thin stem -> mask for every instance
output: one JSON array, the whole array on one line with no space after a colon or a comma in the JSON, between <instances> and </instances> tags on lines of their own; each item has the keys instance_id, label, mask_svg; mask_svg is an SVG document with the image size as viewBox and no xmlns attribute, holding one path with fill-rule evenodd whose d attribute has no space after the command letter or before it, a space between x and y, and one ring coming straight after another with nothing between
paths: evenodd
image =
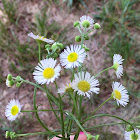
<instances>
[{"instance_id":1,"label":"thin stem","mask_svg":"<svg viewBox=\"0 0 140 140\"><path fill-rule=\"evenodd\" d=\"M16 134L17 137L25 136L36 135L46 134L50 134L50 132L39 132L35 133L31 133L21 134ZM55 135L56 134L58 135L56 137L61 138L63 137L58 136L59 133L60 135L60 132L55 132ZM51 132L53 133L54 133L54 132Z\"/></svg>"},{"instance_id":2,"label":"thin stem","mask_svg":"<svg viewBox=\"0 0 140 140\"><path fill-rule=\"evenodd\" d=\"M36 111L35 113L37 118L39 122L45 130L50 132L50 131L42 122L39 117L38 113ZM36 97L37 87L35 87L34 90L34 99L33 97L34 110L37 110L36 103Z\"/></svg>"},{"instance_id":3,"label":"thin stem","mask_svg":"<svg viewBox=\"0 0 140 140\"><path fill-rule=\"evenodd\" d=\"M48 100L52 109L53 110L54 110L53 107L52 103L51 102L50 96L47 94ZM55 111L52 112L54 113L56 117L59 122L60 124L61 122L58 116ZM47 87L48 86L44 85L45 90L48 91Z\"/></svg>"},{"instance_id":4,"label":"thin stem","mask_svg":"<svg viewBox=\"0 0 140 140\"><path fill-rule=\"evenodd\" d=\"M83 42L85 34L86 28L85 26L84 32L80 35L82 36L81 41L81 49L83 46Z\"/></svg>"},{"instance_id":5,"label":"thin stem","mask_svg":"<svg viewBox=\"0 0 140 140\"><path fill-rule=\"evenodd\" d=\"M58 89L58 85L57 85L56 81L54 81L57 91Z\"/></svg>"},{"instance_id":6,"label":"thin stem","mask_svg":"<svg viewBox=\"0 0 140 140\"><path fill-rule=\"evenodd\" d=\"M113 66L109 67L100 72L96 75L93 77L95 78L101 74L102 73L108 70L114 68L112 67Z\"/></svg>"},{"instance_id":7,"label":"thin stem","mask_svg":"<svg viewBox=\"0 0 140 140\"><path fill-rule=\"evenodd\" d=\"M87 117L89 118L90 117L99 109L106 103L113 98L112 96L105 101L97 108Z\"/></svg>"},{"instance_id":8,"label":"thin stem","mask_svg":"<svg viewBox=\"0 0 140 140\"><path fill-rule=\"evenodd\" d=\"M39 63L41 60L41 45L38 41L38 45L39 57Z\"/></svg>"},{"instance_id":9,"label":"thin stem","mask_svg":"<svg viewBox=\"0 0 140 140\"><path fill-rule=\"evenodd\" d=\"M89 31L84 35L87 35L91 32L95 30L96 29L93 29Z\"/></svg>"},{"instance_id":10,"label":"thin stem","mask_svg":"<svg viewBox=\"0 0 140 140\"><path fill-rule=\"evenodd\" d=\"M56 110L52 109L53 110L23 110L20 112L33 112L46 111L61 111L57 109Z\"/></svg>"},{"instance_id":11,"label":"thin stem","mask_svg":"<svg viewBox=\"0 0 140 140\"><path fill-rule=\"evenodd\" d=\"M60 94L58 93L59 94L60 104L60 110L61 120L62 134L62 139L65 140L65 133L64 128L65 130L64 125L63 114L62 103L62 99Z\"/></svg>"},{"instance_id":12,"label":"thin stem","mask_svg":"<svg viewBox=\"0 0 140 140\"><path fill-rule=\"evenodd\" d=\"M99 117L107 116L111 117L116 118L125 122L126 123L131 125L133 129L134 132L134 130L133 125L129 122L117 116L112 115L108 114L98 114L100 115L95 115L88 118L82 122L82 125L87 121L94 118Z\"/></svg>"},{"instance_id":13,"label":"thin stem","mask_svg":"<svg viewBox=\"0 0 140 140\"><path fill-rule=\"evenodd\" d=\"M75 73L75 68L73 68L73 70L71 82L73 81Z\"/></svg>"}]
</instances>

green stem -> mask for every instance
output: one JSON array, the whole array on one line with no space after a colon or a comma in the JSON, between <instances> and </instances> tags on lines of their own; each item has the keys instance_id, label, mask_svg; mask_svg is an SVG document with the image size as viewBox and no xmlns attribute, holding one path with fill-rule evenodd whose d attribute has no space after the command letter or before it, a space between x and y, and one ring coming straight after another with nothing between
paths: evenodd
<instances>
[{"instance_id":1,"label":"green stem","mask_svg":"<svg viewBox=\"0 0 140 140\"><path fill-rule=\"evenodd\" d=\"M36 135L46 134L50 134L50 132L39 132L35 133L31 133L21 134L16 134L17 137L25 136ZM55 132L56 135L57 133L57 135L61 133L59 132ZM57 136L55 137L61 138L63 137ZM53 133L54 133L54 132L53 131Z\"/></svg>"},{"instance_id":2,"label":"green stem","mask_svg":"<svg viewBox=\"0 0 140 140\"><path fill-rule=\"evenodd\" d=\"M75 68L73 68L73 70L71 82L73 81L75 72Z\"/></svg>"},{"instance_id":3,"label":"green stem","mask_svg":"<svg viewBox=\"0 0 140 140\"><path fill-rule=\"evenodd\" d=\"M59 94L60 104L60 110L61 120L62 134L62 139L65 140L65 133L64 128L65 130L64 125L63 114L62 103L62 99L60 94L58 93Z\"/></svg>"},{"instance_id":4,"label":"green stem","mask_svg":"<svg viewBox=\"0 0 140 140\"><path fill-rule=\"evenodd\" d=\"M57 85L56 81L54 81L57 91L58 89L58 85Z\"/></svg>"},{"instance_id":5,"label":"green stem","mask_svg":"<svg viewBox=\"0 0 140 140\"><path fill-rule=\"evenodd\" d=\"M87 118L87 119L82 122L82 125L87 121L94 118L99 117L107 116L111 117L116 118L123 121L124 122L131 125L133 129L134 132L134 130L133 125L129 122L117 116L112 115L108 114L98 114L100 115L95 115Z\"/></svg>"},{"instance_id":6,"label":"green stem","mask_svg":"<svg viewBox=\"0 0 140 140\"><path fill-rule=\"evenodd\" d=\"M86 28L85 26L84 33L81 34L82 38L81 39L81 49L83 46L83 42L85 34Z\"/></svg>"},{"instance_id":7,"label":"green stem","mask_svg":"<svg viewBox=\"0 0 140 140\"><path fill-rule=\"evenodd\" d=\"M33 112L46 111L61 111L59 110L55 109L57 110L51 109L53 110L23 110L20 112Z\"/></svg>"},{"instance_id":8,"label":"green stem","mask_svg":"<svg viewBox=\"0 0 140 140\"><path fill-rule=\"evenodd\" d=\"M39 57L39 63L41 60L41 45L38 41L38 45Z\"/></svg>"},{"instance_id":9,"label":"green stem","mask_svg":"<svg viewBox=\"0 0 140 140\"><path fill-rule=\"evenodd\" d=\"M112 99L114 98L112 96L105 101L97 108L89 115L87 119L90 117L99 109L107 102Z\"/></svg>"},{"instance_id":10,"label":"green stem","mask_svg":"<svg viewBox=\"0 0 140 140\"><path fill-rule=\"evenodd\" d=\"M87 35L91 32L95 30L96 29L93 29L89 31L84 35Z\"/></svg>"},{"instance_id":11,"label":"green stem","mask_svg":"<svg viewBox=\"0 0 140 140\"><path fill-rule=\"evenodd\" d=\"M39 117L38 113L36 111L35 113L37 118L39 122L45 130L50 132L50 131L42 122ZM35 87L34 90L34 99L33 97L34 110L37 110L36 103L36 97L37 87Z\"/></svg>"},{"instance_id":12,"label":"green stem","mask_svg":"<svg viewBox=\"0 0 140 140\"><path fill-rule=\"evenodd\" d=\"M125 123L112 123L108 124L105 124L101 125L103 124L94 126L93 127L85 128L87 130L91 130L98 127L107 126L115 125L122 124L127 124ZM130 123L133 125L138 125L138 123ZM140 123L139 122L139 124L140 124Z\"/></svg>"},{"instance_id":13,"label":"green stem","mask_svg":"<svg viewBox=\"0 0 140 140\"><path fill-rule=\"evenodd\" d=\"M51 102L50 96L47 94L48 100L52 109L52 111L53 109L54 111L53 106ZM58 116L55 111L52 112L56 115L55 116L59 122L60 124L61 122ZM45 90L48 91L47 87L48 86L44 85Z\"/></svg>"},{"instance_id":14,"label":"green stem","mask_svg":"<svg viewBox=\"0 0 140 140\"><path fill-rule=\"evenodd\" d=\"M107 68L100 72L96 75L93 77L95 78L102 73L108 70L113 68L113 66L112 66L108 68Z\"/></svg>"}]
</instances>

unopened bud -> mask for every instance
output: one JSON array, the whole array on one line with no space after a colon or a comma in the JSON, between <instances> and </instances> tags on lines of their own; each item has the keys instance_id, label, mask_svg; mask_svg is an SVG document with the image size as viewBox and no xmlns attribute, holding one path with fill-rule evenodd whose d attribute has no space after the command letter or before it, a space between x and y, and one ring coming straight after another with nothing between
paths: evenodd
<instances>
[{"instance_id":1,"label":"unopened bud","mask_svg":"<svg viewBox=\"0 0 140 140\"><path fill-rule=\"evenodd\" d=\"M74 27L80 26L78 25L80 24L79 21L75 21L74 23Z\"/></svg>"},{"instance_id":2,"label":"unopened bud","mask_svg":"<svg viewBox=\"0 0 140 140\"><path fill-rule=\"evenodd\" d=\"M7 78L10 82L12 79L12 75L10 74L8 74Z\"/></svg>"},{"instance_id":3,"label":"unopened bud","mask_svg":"<svg viewBox=\"0 0 140 140\"><path fill-rule=\"evenodd\" d=\"M48 44L46 45L45 46L46 49L51 47L52 46Z\"/></svg>"},{"instance_id":4,"label":"unopened bud","mask_svg":"<svg viewBox=\"0 0 140 140\"><path fill-rule=\"evenodd\" d=\"M95 29L100 29L101 27L99 23L95 23L94 26Z\"/></svg>"},{"instance_id":5,"label":"unopened bud","mask_svg":"<svg viewBox=\"0 0 140 140\"><path fill-rule=\"evenodd\" d=\"M76 36L75 39L76 42L80 42L81 40L81 36Z\"/></svg>"},{"instance_id":6,"label":"unopened bud","mask_svg":"<svg viewBox=\"0 0 140 140\"><path fill-rule=\"evenodd\" d=\"M87 136L87 140L92 140L93 138L93 136L89 134Z\"/></svg>"},{"instance_id":7,"label":"unopened bud","mask_svg":"<svg viewBox=\"0 0 140 140\"><path fill-rule=\"evenodd\" d=\"M16 86L18 89L21 85L21 83L17 82L16 85Z\"/></svg>"},{"instance_id":8,"label":"unopened bud","mask_svg":"<svg viewBox=\"0 0 140 140\"><path fill-rule=\"evenodd\" d=\"M58 43L57 46L61 49L65 48L64 47L62 43Z\"/></svg>"},{"instance_id":9,"label":"unopened bud","mask_svg":"<svg viewBox=\"0 0 140 140\"><path fill-rule=\"evenodd\" d=\"M89 36L87 35L85 35L84 38L85 40L89 40Z\"/></svg>"},{"instance_id":10,"label":"unopened bud","mask_svg":"<svg viewBox=\"0 0 140 140\"><path fill-rule=\"evenodd\" d=\"M9 82L9 87L12 87L14 85L14 81L12 80L10 81Z\"/></svg>"},{"instance_id":11,"label":"unopened bud","mask_svg":"<svg viewBox=\"0 0 140 140\"><path fill-rule=\"evenodd\" d=\"M5 138L9 138L10 136L10 132L8 131L6 131L5 136Z\"/></svg>"},{"instance_id":12,"label":"unopened bud","mask_svg":"<svg viewBox=\"0 0 140 140\"><path fill-rule=\"evenodd\" d=\"M126 130L127 131L132 131L133 129L131 125L127 125Z\"/></svg>"},{"instance_id":13,"label":"unopened bud","mask_svg":"<svg viewBox=\"0 0 140 140\"><path fill-rule=\"evenodd\" d=\"M16 79L17 81L21 81L22 80L21 76L17 76Z\"/></svg>"}]
</instances>

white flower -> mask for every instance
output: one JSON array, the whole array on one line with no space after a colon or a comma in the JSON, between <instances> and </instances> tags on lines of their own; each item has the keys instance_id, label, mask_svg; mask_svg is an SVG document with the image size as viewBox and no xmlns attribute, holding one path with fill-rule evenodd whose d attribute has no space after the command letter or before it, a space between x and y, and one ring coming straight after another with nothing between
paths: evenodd
<instances>
[{"instance_id":1,"label":"white flower","mask_svg":"<svg viewBox=\"0 0 140 140\"><path fill-rule=\"evenodd\" d=\"M57 93L65 94L67 92L72 92L73 91L72 87L72 83L70 82L66 83L66 84L61 86L61 88L59 88Z\"/></svg>"},{"instance_id":2,"label":"white flower","mask_svg":"<svg viewBox=\"0 0 140 140\"><path fill-rule=\"evenodd\" d=\"M125 131L124 138L125 136L125 140L140 140L140 130L136 129L133 129L135 130L133 131ZM134 136L134 132L135 131L135 134Z\"/></svg>"},{"instance_id":3,"label":"white flower","mask_svg":"<svg viewBox=\"0 0 140 140\"><path fill-rule=\"evenodd\" d=\"M120 104L124 106L126 106L128 104L129 100L129 95L127 94L128 92L123 85L122 85L118 82L113 82L112 86L113 92L112 92L114 100L115 99L116 99L118 106Z\"/></svg>"},{"instance_id":4,"label":"white flower","mask_svg":"<svg viewBox=\"0 0 140 140\"><path fill-rule=\"evenodd\" d=\"M86 72L81 72L80 74L80 72L76 75L75 76L75 80L73 82L72 86L75 92L76 90L79 95L84 95L84 96L86 95L89 99L90 97L90 93L91 95L93 91L95 93L98 94L99 92L99 88L95 87L99 85L99 81L96 79L94 79L94 76L91 77L90 73Z\"/></svg>"},{"instance_id":5,"label":"white flower","mask_svg":"<svg viewBox=\"0 0 140 140\"><path fill-rule=\"evenodd\" d=\"M37 64L39 65L35 67L35 71L33 72L34 78L38 83L43 85L43 84L47 83L48 85L50 82L54 82L55 79L58 78L59 74L60 75L61 68L59 63L55 68L55 66L57 62L57 60L52 59L54 58L48 58L50 59L46 59L39 61L41 62Z\"/></svg>"},{"instance_id":6,"label":"white flower","mask_svg":"<svg viewBox=\"0 0 140 140\"><path fill-rule=\"evenodd\" d=\"M114 68L116 72L117 78L121 78L121 77L123 74L123 68L122 64L124 59L121 58L123 57L119 54L114 54L113 59L113 68Z\"/></svg>"},{"instance_id":7,"label":"white flower","mask_svg":"<svg viewBox=\"0 0 140 140\"><path fill-rule=\"evenodd\" d=\"M5 113L5 117L6 116L8 120L13 121L16 119L21 110L21 107L23 106L21 106L19 101L14 99L13 100L12 99L6 107Z\"/></svg>"},{"instance_id":8,"label":"white flower","mask_svg":"<svg viewBox=\"0 0 140 140\"><path fill-rule=\"evenodd\" d=\"M8 87L12 87L12 85L11 85L9 80L7 78L6 80L6 86Z\"/></svg>"},{"instance_id":9,"label":"white flower","mask_svg":"<svg viewBox=\"0 0 140 140\"><path fill-rule=\"evenodd\" d=\"M28 36L36 40L42 41L47 43L51 43L50 44L54 42L54 40L48 39L43 36L36 35L35 36L32 32L28 34Z\"/></svg>"},{"instance_id":10,"label":"white flower","mask_svg":"<svg viewBox=\"0 0 140 140\"><path fill-rule=\"evenodd\" d=\"M78 67L81 65L81 62L82 64L86 56L86 53L84 49L80 47L82 46L80 45L70 45L70 48L68 45L67 47L60 55L60 61L61 65L65 67L66 69Z\"/></svg>"},{"instance_id":11,"label":"white flower","mask_svg":"<svg viewBox=\"0 0 140 140\"><path fill-rule=\"evenodd\" d=\"M79 24L80 22L80 26L83 30L86 26L86 31L89 30L94 27L94 20L89 16L83 15L85 16L80 17L80 21Z\"/></svg>"}]
</instances>

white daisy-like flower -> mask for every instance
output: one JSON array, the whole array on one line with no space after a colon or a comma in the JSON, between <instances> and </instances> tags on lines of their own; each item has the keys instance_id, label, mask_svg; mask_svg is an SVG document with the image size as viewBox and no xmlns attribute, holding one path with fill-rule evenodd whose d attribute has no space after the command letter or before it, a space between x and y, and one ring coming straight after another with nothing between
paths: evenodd
<instances>
[{"instance_id":1,"label":"white daisy-like flower","mask_svg":"<svg viewBox=\"0 0 140 140\"><path fill-rule=\"evenodd\" d=\"M94 20L89 16L83 15L85 16L80 17L80 21L79 24L80 22L80 27L83 29L85 29L86 26L86 31L89 30L94 27Z\"/></svg>"},{"instance_id":2,"label":"white daisy-like flower","mask_svg":"<svg viewBox=\"0 0 140 140\"><path fill-rule=\"evenodd\" d=\"M98 80L93 77L95 76L91 76L90 73L86 72L81 72L81 73L79 72L76 76L75 74L75 78L73 82L72 86L75 92L76 90L78 94L81 95L88 96L86 97L90 98L90 93L91 95L93 91L95 93L98 94L99 92L99 88L97 87L95 87L99 85L99 81Z\"/></svg>"},{"instance_id":3,"label":"white daisy-like flower","mask_svg":"<svg viewBox=\"0 0 140 140\"><path fill-rule=\"evenodd\" d=\"M127 94L128 92L123 85L122 85L118 82L113 82L112 86L113 92L112 92L114 100L115 98L116 100L118 105L121 104L122 106L126 106L128 104L129 100L129 95Z\"/></svg>"},{"instance_id":4,"label":"white daisy-like flower","mask_svg":"<svg viewBox=\"0 0 140 140\"><path fill-rule=\"evenodd\" d=\"M6 107L5 113L5 117L6 116L8 120L13 121L16 119L21 110L21 108L22 106L18 100L13 99L13 101L12 99Z\"/></svg>"},{"instance_id":5,"label":"white daisy-like flower","mask_svg":"<svg viewBox=\"0 0 140 140\"><path fill-rule=\"evenodd\" d=\"M136 129L133 129L135 130L133 131L125 131L125 132L124 136L125 140L140 140L140 130ZM134 131L135 131L135 135L134 132Z\"/></svg>"},{"instance_id":6,"label":"white daisy-like flower","mask_svg":"<svg viewBox=\"0 0 140 140\"><path fill-rule=\"evenodd\" d=\"M55 79L59 77L61 69L60 64L56 65L58 66L55 66L57 62L57 60L52 59L54 58L48 58L50 59L46 59L39 61L41 62L37 64L39 65L35 67L35 71L33 72L34 78L38 83L43 85L43 84L47 83L48 85L50 82L54 82Z\"/></svg>"},{"instance_id":7,"label":"white daisy-like flower","mask_svg":"<svg viewBox=\"0 0 140 140\"><path fill-rule=\"evenodd\" d=\"M36 40L41 41L48 43L51 43L49 44L54 43L54 40L45 38L44 36L34 35L32 32L28 34L28 36Z\"/></svg>"},{"instance_id":8,"label":"white daisy-like flower","mask_svg":"<svg viewBox=\"0 0 140 140\"><path fill-rule=\"evenodd\" d=\"M65 94L67 92L72 92L73 91L72 87L72 83L70 82L67 83L61 86L61 88L59 88L57 93Z\"/></svg>"},{"instance_id":9,"label":"white daisy-like flower","mask_svg":"<svg viewBox=\"0 0 140 140\"><path fill-rule=\"evenodd\" d=\"M79 63L83 63L84 59L85 59L86 55L85 49L81 48L81 45L70 45L70 48L68 45L67 47L60 55L60 61L61 65L65 67L66 69L78 67L82 64Z\"/></svg>"},{"instance_id":10,"label":"white daisy-like flower","mask_svg":"<svg viewBox=\"0 0 140 140\"><path fill-rule=\"evenodd\" d=\"M117 78L121 78L121 77L123 74L123 68L122 64L124 59L121 58L123 57L119 54L114 54L113 59L113 68L114 68L116 72Z\"/></svg>"},{"instance_id":11,"label":"white daisy-like flower","mask_svg":"<svg viewBox=\"0 0 140 140\"><path fill-rule=\"evenodd\" d=\"M9 80L7 78L6 80L6 86L8 87L12 87L12 85L11 85Z\"/></svg>"}]
</instances>

